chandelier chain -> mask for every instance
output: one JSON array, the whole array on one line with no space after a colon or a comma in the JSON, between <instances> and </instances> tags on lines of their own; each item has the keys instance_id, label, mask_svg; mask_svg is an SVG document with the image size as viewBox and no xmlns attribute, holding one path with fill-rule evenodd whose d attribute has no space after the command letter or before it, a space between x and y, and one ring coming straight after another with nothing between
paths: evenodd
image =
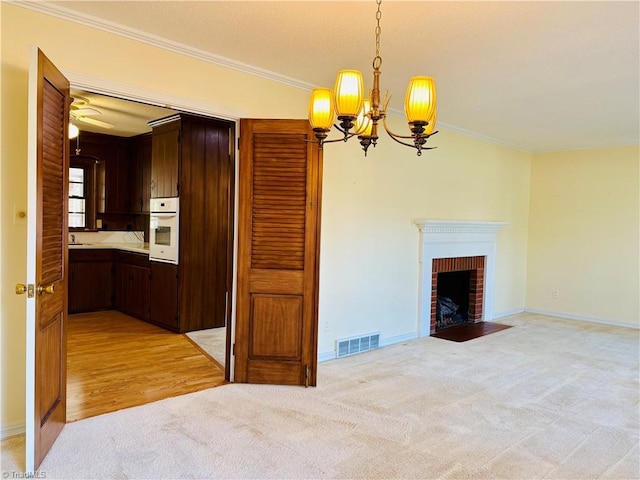
<instances>
[{"instance_id":1,"label":"chandelier chain","mask_svg":"<svg viewBox=\"0 0 640 480\"><path fill-rule=\"evenodd\" d=\"M382 0L376 0L377 6L376 18L376 22L377 22L375 31L376 41L376 59L380 58L380 43L381 29L380 25L381 15L381 6Z\"/></svg>"}]
</instances>

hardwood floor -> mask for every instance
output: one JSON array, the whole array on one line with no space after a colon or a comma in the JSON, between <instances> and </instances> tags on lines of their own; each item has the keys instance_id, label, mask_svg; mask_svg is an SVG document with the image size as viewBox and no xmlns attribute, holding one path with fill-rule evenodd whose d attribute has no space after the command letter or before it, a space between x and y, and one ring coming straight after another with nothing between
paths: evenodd
<instances>
[{"instance_id":1,"label":"hardwood floor","mask_svg":"<svg viewBox=\"0 0 640 480\"><path fill-rule=\"evenodd\" d=\"M67 337L67 421L69 422L200 390L225 384L223 369L189 340L185 335L173 333L116 311L103 311L84 314L69 315Z\"/></svg>"}]
</instances>

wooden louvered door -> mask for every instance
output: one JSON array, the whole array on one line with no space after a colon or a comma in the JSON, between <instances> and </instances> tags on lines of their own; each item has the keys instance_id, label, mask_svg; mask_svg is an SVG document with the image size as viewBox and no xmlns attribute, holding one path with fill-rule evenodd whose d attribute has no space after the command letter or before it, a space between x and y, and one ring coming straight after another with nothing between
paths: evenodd
<instances>
[{"instance_id":1,"label":"wooden louvered door","mask_svg":"<svg viewBox=\"0 0 640 480\"><path fill-rule=\"evenodd\" d=\"M316 143L304 142L315 138L307 120L250 120L241 120L239 170L238 283L235 347L235 382L299 385L315 385L317 360L318 264L321 186L321 153Z\"/></svg>"},{"instance_id":2,"label":"wooden louvered door","mask_svg":"<svg viewBox=\"0 0 640 480\"><path fill-rule=\"evenodd\" d=\"M31 53L29 103L29 153L27 245L28 250L27 281L30 285L27 301L27 352L26 463L26 472L33 472L40 464L66 422L66 330L67 304L67 242L68 170L69 164L67 130L69 119L69 82L38 48L33 47Z\"/></svg>"}]
</instances>

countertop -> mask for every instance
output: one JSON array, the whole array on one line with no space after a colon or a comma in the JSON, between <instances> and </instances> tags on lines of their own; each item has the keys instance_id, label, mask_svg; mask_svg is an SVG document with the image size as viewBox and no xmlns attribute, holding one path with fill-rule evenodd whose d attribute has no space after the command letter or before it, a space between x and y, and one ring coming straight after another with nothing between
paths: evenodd
<instances>
[{"instance_id":1,"label":"countertop","mask_svg":"<svg viewBox=\"0 0 640 480\"><path fill-rule=\"evenodd\" d=\"M69 243L69 249L114 249L139 253L145 254L149 254L149 243L103 243L97 242L95 243L81 243L75 244Z\"/></svg>"}]
</instances>

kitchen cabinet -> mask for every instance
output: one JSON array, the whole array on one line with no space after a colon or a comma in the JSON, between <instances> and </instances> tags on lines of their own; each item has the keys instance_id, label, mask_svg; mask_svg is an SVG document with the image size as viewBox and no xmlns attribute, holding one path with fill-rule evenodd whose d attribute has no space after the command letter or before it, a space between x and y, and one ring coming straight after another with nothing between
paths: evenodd
<instances>
[{"instance_id":1,"label":"kitchen cabinet","mask_svg":"<svg viewBox=\"0 0 640 480\"><path fill-rule=\"evenodd\" d=\"M168 329L175 331L179 331L178 300L178 269L177 265L166 263L151 261L151 300L150 321Z\"/></svg>"},{"instance_id":2,"label":"kitchen cabinet","mask_svg":"<svg viewBox=\"0 0 640 480\"><path fill-rule=\"evenodd\" d=\"M129 138L81 131L79 140L70 140L70 151L75 152L78 146L81 154L95 156L99 161L97 169L93 195L97 212L101 214L133 214L148 213L149 209L148 201L150 197L151 139L150 133Z\"/></svg>"},{"instance_id":3,"label":"kitchen cabinet","mask_svg":"<svg viewBox=\"0 0 640 480\"><path fill-rule=\"evenodd\" d=\"M149 201L151 197L151 171L152 139L151 134L144 134L130 138L129 151L130 173L131 177L130 192L130 213L149 213Z\"/></svg>"},{"instance_id":4,"label":"kitchen cabinet","mask_svg":"<svg viewBox=\"0 0 640 480\"><path fill-rule=\"evenodd\" d=\"M131 213L132 206L131 189L132 165L128 157L128 143L126 138L117 137L113 137L106 147L105 155L103 158L105 166L105 213Z\"/></svg>"},{"instance_id":5,"label":"kitchen cabinet","mask_svg":"<svg viewBox=\"0 0 640 480\"><path fill-rule=\"evenodd\" d=\"M187 114L179 114L149 123L152 127L152 198L157 198L180 195L179 234L179 259L177 283L177 306L178 312L177 331L184 332L224 326L228 315L228 300L231 296L231 271L233 223L233 209L235 160L234 155L235 123ZM152 289L155 289L155 277L152 271Z\"/></svg>"},{"instance_id":6,"label":"kitchen cabinet","mask_svg":"<svg viewBox=\"0 0 640 480\"><path fill-rule=\"evenodd\" d=\"M109 309L113 308L113 254L112 250L82 249L69 251L69 264L68 309L69 313L78 313Z\"/></svg>"},{"instance_id":7,"label":"kitchen cabinet","mask_svg":"<svg viewBox=\"0 0 640 480\"><path fill-rule=\"evenodd\" d=\"M149 260L147 255L129 252L117 251L115 254L115 308L122 312L142 320L148 321L150 317L150 295L151 289Z\"/></svg>"},{"instance_id":8,"label":"kitchen cabinet","mask_svg":"<svg viewBox=\"0 0 640 480\"><path fill-rule=\"evenodd\" d=\"M180 149L180 132L181 124L180 115L174 115L174 116L148 123L152 126L151 173L151 198L177 197L179 190L179 182L178 178L180 158L181 154Z\"/></svg>"}]
</instances>

